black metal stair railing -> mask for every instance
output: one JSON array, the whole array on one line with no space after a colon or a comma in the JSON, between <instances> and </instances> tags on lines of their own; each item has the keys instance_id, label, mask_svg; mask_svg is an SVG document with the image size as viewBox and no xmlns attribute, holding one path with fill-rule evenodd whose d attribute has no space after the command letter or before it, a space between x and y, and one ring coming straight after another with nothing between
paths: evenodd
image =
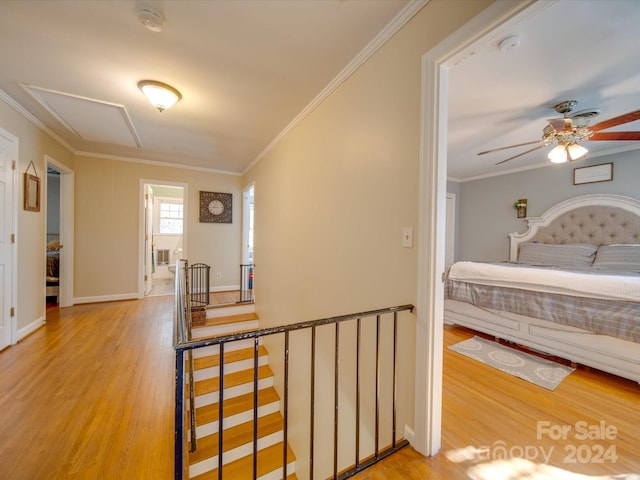
<instances>
[{"instance_id":1,"label":"black metal stair railing","mask_svg":"<svg viewBox=\"0 0 640 480\"><path fill-rule=\"evenodd\" d=\"M398 438L396 429L398 332L399 312L413 311L413 304L392 307L288 325L238 333L219 337L190 340L183 339L175 343L176 357L176 372L175 479L179 480L183 478L185 455L184 426L184 406L181 400L184 395L185 373L184 364L185 354L196 349L218 344L220 357L219 372L219 411L218 424L219 446L218 457L219 465L223 465L223 416L225 363L224 358L225 346L243 340L253 339L254 349L253 389L254 395L253 418L253 479L257 479L258 421L258 360L260 340L268 336L283 335L283 412L284 422L282 464L282 478L286 479L291 472L287 472L288 454L287 450L289 419L289 375L291 331L310 330L310 358L309 385L310 396L309 413L310 417L309 462L310 480L314 480L314 462L317 446L315 440L316 422L314 418L318 401L325 400L326 396L318 397L315 391L317 358L322 354L332 355L334 364L333 407L334 411L333 438L333 479L345 480L407 445L407 440ZM340 383L343 374L340 370L341 327L347 322L355 322L356 335L354 348L356 357L355 400L355 456L352 466L339 471L338 452L343 450L344 445L340 436L339 411ZM366 367L361 360L363 348L362 341L362 325L374 322L376 343L372 347L375 352L375 401L374 454L361 460L361 386L362 370ZM390 340L393 359L391 385L381 385L383 363L380 353L382 342L386 340L381 332L382 321L392 321L393 334ZM335 328L333 352L320 352L317 340L317 330L322 327L331 327ZM391 417L391 446L380 448L380 426L381 416L386 422ZM383 416L380 411L380 396L382 391L388 392L391 388L392 410ZM218 467L218 480L232 480L223 478L223 469Z\"/></svg>"},{"instance_id":2,"label":"black metal stair railing","mask_svg":"<svg viewBox=\"0 0 640 480\"><path fill-rule=\"evenodd\" d=\"M253 287L254 275L255 264L251 263L252 264L240 264L240 277L241 281L240 288L240 294L239 303L250 303L254 301L253 291Z\"/></svg>"}]
</instances>

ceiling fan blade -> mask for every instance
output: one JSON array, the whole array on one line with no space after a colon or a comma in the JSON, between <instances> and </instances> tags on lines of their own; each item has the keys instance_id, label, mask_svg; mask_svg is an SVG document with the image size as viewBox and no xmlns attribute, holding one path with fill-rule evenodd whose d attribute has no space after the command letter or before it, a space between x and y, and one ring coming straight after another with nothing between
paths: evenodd
<instances>
[{"instance_id":1,"label":"ceiling fan blade","mask_svg":"<svg viewBox=\"0 0 640 480\"><path fill-rule=\"evenodd\" d=\"M640 131L630 131L626 132L600 132L594 133L587 139L590 141L614 141L618 140L627 141L640 140Z\"/></svg>"},{"instance_id":2,"label":"ceiling fan blade","mask_svg":"<svg viewBox=\"0 0 640 480\"><path fill-rule=\"evenodd\" d=\"M535 141L534 141L518 144L498 148L480 152L476 155L482 155L494 152L517 147L539 143L543 140L537 140Z\"/></svg>"},{"instance_id":3,"label":"ceiling fan blade","mask_svg":"<svg viewBox=\"0 0 640 480\"><path fill-rule=\"evenodd\" d=\"M495 165L499 165L514 159L532 152L544 147L545 145L543 144L521 153L501 161L495 164Z\"/></svg>"},{"instance_id":4,"label":"ceiling fan blade","mask_svg":"<svg viewBox=\"0 0 640 480\"><path fill-rule=\"evenodd\" d=\"M559 133L562 132L573 132L573 124L571 118L554 118L547 120L549 124L553 127L555 131Z\"/></svg>"},{"instance_id":5,"label":"ceiling fan blade","mask_svg":"<svg viewBox=\"0 0 640 480\"><path fill-rule=\"evenodd\" d=\"M598 131L613 127L619 125L631 122L636 120L640 120L640 109L632 112L600 122L588 128L592 131Z\"/></svg>"}]
</instances>

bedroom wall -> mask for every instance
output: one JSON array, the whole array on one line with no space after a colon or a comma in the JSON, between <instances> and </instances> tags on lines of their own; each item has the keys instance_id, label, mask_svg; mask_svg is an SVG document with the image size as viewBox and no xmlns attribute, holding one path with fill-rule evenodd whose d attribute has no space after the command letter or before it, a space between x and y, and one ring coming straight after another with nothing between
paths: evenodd
<instances>
[{"instance_id":1,"label":"bedroom wall","mask_svg":"<svg viewBox=\"0 0 640 480\"><path fill-rule=\"evenodd\" d=\"M256 165L245 176L245 185L255 181L255 281L256 307L263 326L267 327L407 303L417 303L417 248L402 248L402 228L414 227L414 239L418 238L418 211L420 140L421 56L491 2L433 0ZM404 313L399 349L403 354L398 425L400 436L404 425L413 426L413 387L415 375L415 317ZM306 342L290 353L297 368L293 375L308 376L309 348ZM297 429L289 434L296 451L304 452L309 435ZM305 402L290 411L292 425L306 425ZM308 385L290 380L291 398L307 398ZM318 477L329 477L332 458L316 458L316 464L328 470L316 473ZM282 342L272 342L267 346L273 358L281 358ZM316 386L316 391L331 392L334 386L324 377ZM322 372L332 369L333 360L318 354ZM349 405L341 404L342 418L354 418ZM341 453L339 469L352 460L348 452ZM353 340L348 333L341 333L340 344ZM323 430L318 438L331 442L331 434ZM340 427L348 432L354 422L344 421ZM318 346L332 352L331 335L327 335L329 344ZM351 365L352 357L341 358L341 364ZM305 459L299 458L301 471L304 477Z\"/></svg>"},{"instance_id":2,"label":"bedroom wall","mask_svg":"<svg viewBox=\"0 0 640 480\"><path fill-rule=\"evenodd\" d=\"M211 286L239 284L239 265L241 261L241 196L242 176L186 169L84 156L76 160L75 220L76 224L75 243L75 297L78 302L106 300L110 298L137 298L140 239L139 223L140 180L163 181L187 184L187 195L184 202L187 207L186 229L187 253L190 263L202 262L212 267ZM199 223L199 194L200 190L233 193L233 224ZM222 279L218 280L213 272L222 272Z\"/></svg>"},{"instance_id":3,"label":"bedroom wall","mask_svg":"<svg viewBox=\"0 0 640 480\"><path fill-rule=\"evenodd\" d=\"M517 219L513 203L520 198L528 198L528 216L539 216L552 206L563 200L580 195L599 193L611 193L640 198L640 168L640 151L631 151L613 155L594 158L585 161L557 165L479 180L460 183L459 210L458 260L495 261L509 260L508 233L525 231L527 227L524 219ZM573 185L573 168L613 162L613 181L577 185Z\"/></svg>"}]
</instances>

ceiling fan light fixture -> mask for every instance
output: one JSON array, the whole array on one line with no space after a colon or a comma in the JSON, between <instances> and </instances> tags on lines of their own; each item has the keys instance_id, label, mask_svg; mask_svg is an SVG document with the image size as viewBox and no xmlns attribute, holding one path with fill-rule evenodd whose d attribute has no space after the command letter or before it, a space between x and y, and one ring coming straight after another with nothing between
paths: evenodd
<instances>
[{"instance_id":1,"label":"ceiling fan light fixture","mask_svg":"<svg viewBox=\"0 0 640 480\"><path fill-rule=\"evenodd\" d=\"M576 142L568 145L566 149L572 161L573 160L577 160L585 156L589 152L586 148L580 145Z\"/></svg>"},{"instance_id":2,"label":"ceiling fan light fixture","mask_svg":"<svg viewBox=\"0 0 640 480\"><path fill-rule=\"evenodd\" d=\"M138 87L147 98L153 106L161 112L171 107L182 98L181 93L173 87L167 84L161 82L150 80L144 80L139 82L138 83Z\"/></svg>"},{"instance_id":3,"label":"ceiling fan light fixture","mask_svg":"<svg viewBox=\"0 0 640 480\"><path fill-rule=\"evenodd\" d=\"M553 163L563 163L567 162L567 145L559 144L551 150L548 155L549 160Z\"/></svg>"}]
</instances>

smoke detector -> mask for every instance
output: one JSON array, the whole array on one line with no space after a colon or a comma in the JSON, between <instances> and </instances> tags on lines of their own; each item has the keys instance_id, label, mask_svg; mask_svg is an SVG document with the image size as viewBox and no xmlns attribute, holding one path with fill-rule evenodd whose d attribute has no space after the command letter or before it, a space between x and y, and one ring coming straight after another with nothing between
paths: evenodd
<instances>
[{"instance_id":1,"label":"smoke detector","mask_svg":"<svg viewBox=\"0 0 640 480\"><path fill-rule=\"evenodd\" d=\"M136 9L136 15L139 21L148 29L155 32L160 32L163 30L164 22L164 17L159 12L152 8L147 6L137 6Z\"/></svg>"},{"instance_id":2,"label":"smoke detector","mask_svg":"<svg viewBox=\"0 0 640 480\"><path fill-rule=\"evenodd\" d=\"M512 35L505 38L499 42L498 47L501 52L505 53L515 49L520 46L520 37L517 35Z\"/></svg>"}]
</instances>

